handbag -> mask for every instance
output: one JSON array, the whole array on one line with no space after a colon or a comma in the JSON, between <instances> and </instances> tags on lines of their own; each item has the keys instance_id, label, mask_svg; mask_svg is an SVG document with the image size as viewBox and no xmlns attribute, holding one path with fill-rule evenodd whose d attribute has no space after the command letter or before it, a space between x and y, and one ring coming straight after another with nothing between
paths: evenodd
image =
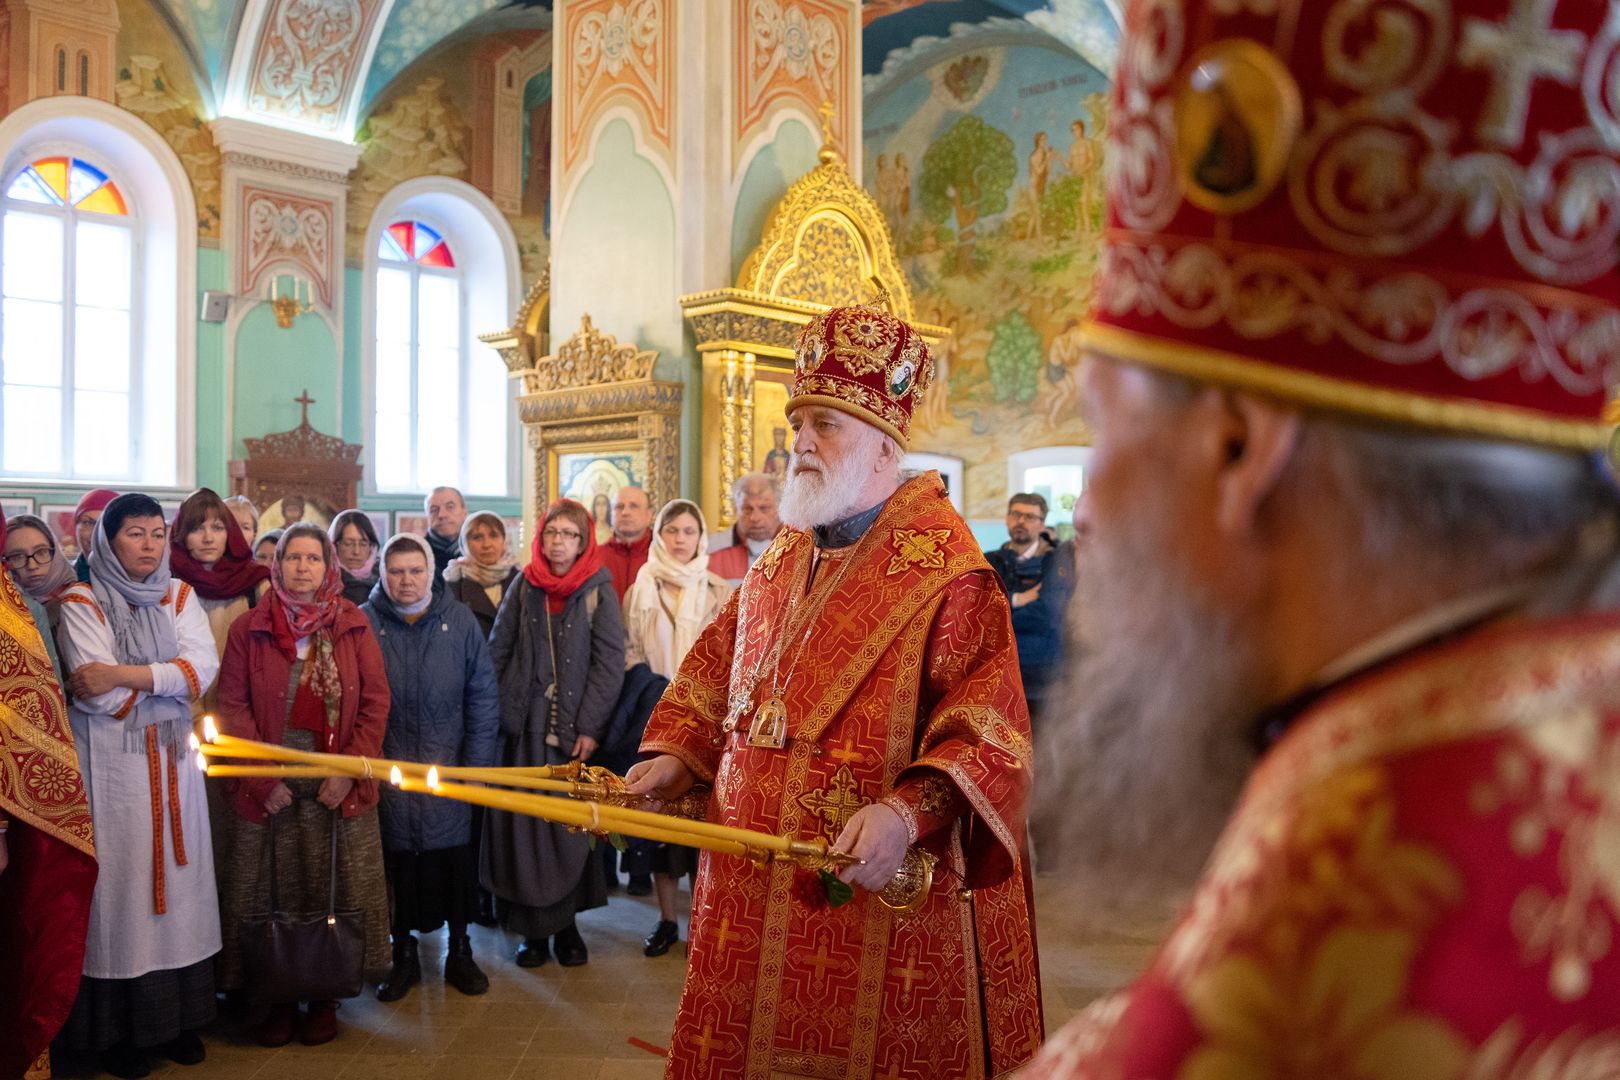
<instances>
[{"instance_id":1,"label":"handbag","mask_svg":"<svg viewBox=\"0 0 1620 1080\"><path fill-rule=\"evenodd\" d=\"M364 983L365 912L358 909L337 909L337 809L332 810L328 901L324 912L286 913L280 907L277 871L276 819L279 815L270 816L270 911L242 916L240 929L243 960L250 990L261 1002L278 1003L359 997Z\"/></svg>"}]
</instances>

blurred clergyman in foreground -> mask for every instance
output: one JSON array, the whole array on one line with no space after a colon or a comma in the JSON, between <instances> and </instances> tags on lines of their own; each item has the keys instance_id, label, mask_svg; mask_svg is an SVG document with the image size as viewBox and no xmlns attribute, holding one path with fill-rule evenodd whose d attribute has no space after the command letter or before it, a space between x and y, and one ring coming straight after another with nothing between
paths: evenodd
<instances>
[{"instance_id":1,"label":"blurred clergyman in foreground","mask_svg":"<svg viewBox=\"0 0 1620 1080\"><path fill-rule=\"evenodd\" d=\"M1109 135L1109 208L1082 401L1096 438L1080 509L1079 658L1072 664L1065 786L1070 874L1125 903L1192 893L1184 915L1139 982L1065 1027L1026 1074L1039 1077L1474 1077L1612 1075L1620 1045L1620 552L1620 498L1602 458L1620 348L1620 78L1614 5L1597 0L1456 0L1390 5L1143 0L1129 5Z\"/></svg>"}]
</instances>

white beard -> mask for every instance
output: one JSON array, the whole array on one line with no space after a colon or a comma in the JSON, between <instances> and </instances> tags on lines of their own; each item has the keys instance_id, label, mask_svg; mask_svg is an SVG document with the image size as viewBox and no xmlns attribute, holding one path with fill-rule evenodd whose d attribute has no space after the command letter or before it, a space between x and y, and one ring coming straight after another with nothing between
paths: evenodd
<instances>
[{"instance_id":1,"label":"white beard","mask_svg":"<svg viewBox=\"0 0 1620 1080\"><path fill-rule=\"evenodd\" d=\"M804 530L838 521L865 508L854 504L853 494L861 489L866 464L863 453L851 452L839 463L829 462L816 456L812 458L822 471L805 470L800 463L810 455L794 455L780 502L779 512L782 522L789 527Z\"/></svg>"}]
</instances>

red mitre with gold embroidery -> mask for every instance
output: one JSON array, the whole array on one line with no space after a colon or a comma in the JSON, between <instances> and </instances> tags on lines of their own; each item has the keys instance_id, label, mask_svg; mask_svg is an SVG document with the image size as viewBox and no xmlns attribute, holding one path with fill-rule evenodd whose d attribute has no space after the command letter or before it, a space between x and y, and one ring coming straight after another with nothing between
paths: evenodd
<instances>
[{"instance_id":1,"label":"red mitre with gold embroidery","mask_svg":"<svg viewBox=\"0 0 1620 1080\"><path fill-rule=\"evenodd\" d=\"M811 320L798 336L792 395L785 408L788 413L802 405L814 404L841 410L873 425L893 437L904 451L908 446L911 417L920 398L933 380L934 364L923 337L912 326L878 306L858 305L830 309Z\"/></svg>"},{"instance_id":2,"label":"red mitre with gold embroidery","mask_svg":"<svg viewBox=\"0 0 1620 1080\"><path fill-rule=\"evenodd\" d=\"M1607 440L1600 414L1620 372L1620 9L1604 0L1131 0L1118 70L1106 155L1109 215L1088 342L1097 352L1328 409L1393 421L1559 447L1597 448Z\"/></svg>"}]
</instances>

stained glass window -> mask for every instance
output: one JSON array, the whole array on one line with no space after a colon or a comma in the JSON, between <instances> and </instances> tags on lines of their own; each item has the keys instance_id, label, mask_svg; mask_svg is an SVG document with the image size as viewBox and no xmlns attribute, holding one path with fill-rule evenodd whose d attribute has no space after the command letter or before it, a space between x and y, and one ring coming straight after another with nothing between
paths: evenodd
<instances>
[{"instance_id":1,"label":"stained glass window","mask_svg":"<svg viewBox=\"0 0 1620 1080\"><path fill-rule=\"evenodd\" d=\"M0 474L75 480L131 478L138 466L134 422L141 377L137 330L136 225L122 192L107 172L78 157L60 156L37 159L9 178L0 201Z\"/></svg>"},{"instance_id":2,"label":"stained glass window","mask_svg":"<svg viewBox=\"0 0 1620 1080\"><path fill-rule=\"evenodd\" d=\"M127 205L117 185L103 171L80 159L65 157L51 157L37 160L22 170L12 181L6 192L8 198L47 205L121 216L128 215Z\"/></svg>"},{"instance_id":3,"label":"stained glass window","mask_svg":"<svg viewBox=\"0 0 1620 1080\"><path fill-rule=\"evenodd\" d=\"M448 482L471 494L507 495L505 400L509 391L503 365L491 350L470 347L466 316L466 281L441 230L414 219L391 223L379 236L375 276L374 477L379 492L419 492ZM470 423L474 417L500 416L498 423Z\"/></svg>"},{"instance_id":4,"label":"stained glass window","mask_svg":"<svg viewBox=\"0 0 1620 1080\"><path fill-rule=\"evenodd\" d=\"M456 265L449 246L438 231L419 221L401 221L390 225L379 237L378 258L384 262L409 263L430 267L453 269Z\"/></svg>"}]
</instances>

